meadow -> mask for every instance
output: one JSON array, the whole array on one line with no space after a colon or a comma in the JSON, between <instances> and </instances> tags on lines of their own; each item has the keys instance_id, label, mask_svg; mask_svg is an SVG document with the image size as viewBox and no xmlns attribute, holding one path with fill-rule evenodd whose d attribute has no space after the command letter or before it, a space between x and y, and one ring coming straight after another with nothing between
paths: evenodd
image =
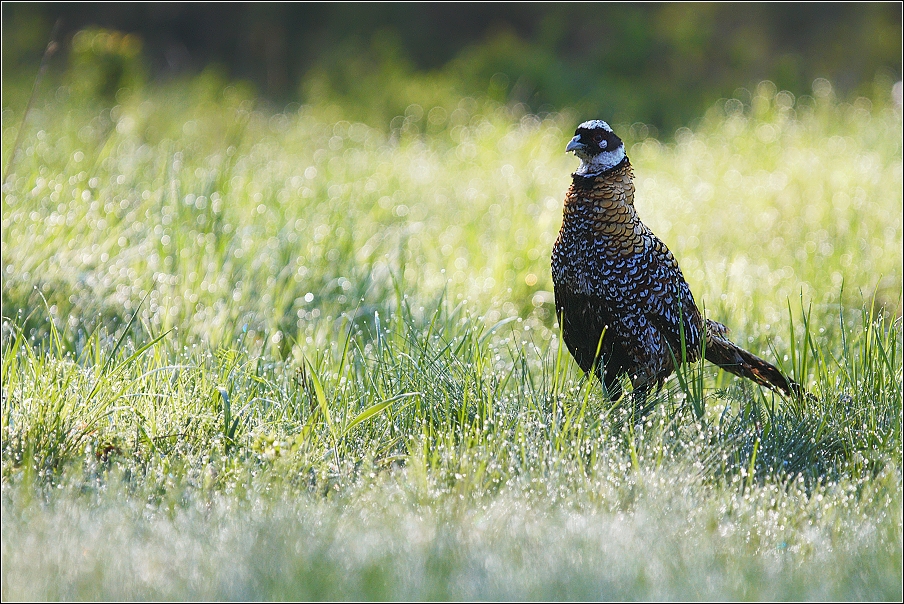
<instances>
[{"instance_id":1,"label":"meadow","mask_svg":"<svg viewBox=\"0 0 904 604\"><path fill-rule=\"evenodd\" d=\"M530 114L524 106L468 97L435 107L412 104L384 129L344 120L342 108L328 103L274 109L237 87L205 76L119 95L105 106L64 85L41 96L23 121L24 99L4 96L2 160L11 166L2 193L2 599L900 599L902 586L902 113L888 95L840 101L826 80L816 80L812 95L797 98L767 82L717 103L690 127L658 140L644 124L615 124L635 168L638 214L673 252L706 315L730 326L734 340L777 365L815 394L814 400L788 400L706 365L685 366L659 393L653 415L633 424L629 397L609 402L596 381L585 379L561 344L553 306L549 257L576 158L563 152L577 122L607 115Z\"/></svg>"}]
</instances>

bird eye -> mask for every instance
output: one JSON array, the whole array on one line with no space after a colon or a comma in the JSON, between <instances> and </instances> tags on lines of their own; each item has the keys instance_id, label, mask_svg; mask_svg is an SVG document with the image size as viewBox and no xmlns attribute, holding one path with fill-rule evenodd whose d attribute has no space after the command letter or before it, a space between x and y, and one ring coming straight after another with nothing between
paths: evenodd
<instances>
[{"instance_id":1,"label":"bird eye","mask_svg":"<svg viewBox=\"0 0 904 604\"><path fill-rule=\"evenodd\" d=\"M601 142L603 139L603 138L602 134L595 134L593 137L593 141L597 143Z\"/></svg>"}]
</instances>

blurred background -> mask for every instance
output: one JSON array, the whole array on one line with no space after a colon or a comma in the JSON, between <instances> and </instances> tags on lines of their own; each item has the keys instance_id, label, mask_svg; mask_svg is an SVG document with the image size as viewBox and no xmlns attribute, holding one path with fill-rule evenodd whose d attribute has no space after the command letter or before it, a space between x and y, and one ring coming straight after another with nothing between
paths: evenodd
<instances>
[{"instance_id":1,"label":"blurred background","mask_svg":"<svg viewBox=\"0 0 904 604\"><path fill-rule=\"evenodd\" d=\"M460 3L426 4L2 3L3 106L17 105L15 94L26 99L56 22L58 51L50 58L48 75L102 101L122 91L203 74L222 83L240 84L253 96L280 108L289 102L337 105L344 117L383 127L414 102L426 107L456 103L464 95L526 105L527 110L541 114L570 108L587 117L603 117L619 123L642 122L667 131L689 123L720 97L741 98L762 79L798 96L811 94L815 78L829 79L839 97L888 95L901 77L901 3L612 4Z\"/></svg>"}]
</instances>

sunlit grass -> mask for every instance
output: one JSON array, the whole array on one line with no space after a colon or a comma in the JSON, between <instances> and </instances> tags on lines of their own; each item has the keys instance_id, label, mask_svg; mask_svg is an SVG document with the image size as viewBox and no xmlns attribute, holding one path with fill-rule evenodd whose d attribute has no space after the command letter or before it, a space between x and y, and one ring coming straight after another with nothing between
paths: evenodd
<instances>
[{"instance_id":1,"label":"sunlit grass","mask_svg":"<svg viewBox=\"0 0 904 604\"><path fill-rule=\"evenodd\" d=\"M646 138L643 124L618 126L636 170L638 213L673 251L706 314L730 326L736 341L778 364L817 395L816 400L788 401L705 365L668 382L651 417L633 426L624 401L608 402L559 349L548 260L575 159L563 153L576 117L527 115L520 109L464 98L456 111L412 106L385 131L338 120L335 107L256 108L240 91L200 79L97 107L63 88L33 109L3 192L3 316L2 587L4 599L45 598L467 598L896 599L901 590L902 170L901 112L880 100L837 103L827 83L817 82L813 98L796 99L763 83L747 103L725 100L669 144ZM3 109L3 165L22 120L16 107Z\"/></svg>"}]
</instances>

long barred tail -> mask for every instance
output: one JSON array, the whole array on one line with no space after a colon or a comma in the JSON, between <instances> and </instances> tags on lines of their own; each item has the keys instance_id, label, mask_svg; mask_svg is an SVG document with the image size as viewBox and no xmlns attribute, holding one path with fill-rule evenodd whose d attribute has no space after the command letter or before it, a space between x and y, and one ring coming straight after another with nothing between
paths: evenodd
<instances>
[{"instance_id":1,"label":"long barred tail","mask_svg":"<svg viewBox=\"0 0 904 604\"><path fill-rule=\"evenodd\" d=\"M738 346L725 337L727 330L724 326L713 321L707 320L705 358L710 362L735 375L750 379L759 384L770 388L787 396L812 398L799 384L783 375L775 366Z\"/></svg>"}]
</instances>

